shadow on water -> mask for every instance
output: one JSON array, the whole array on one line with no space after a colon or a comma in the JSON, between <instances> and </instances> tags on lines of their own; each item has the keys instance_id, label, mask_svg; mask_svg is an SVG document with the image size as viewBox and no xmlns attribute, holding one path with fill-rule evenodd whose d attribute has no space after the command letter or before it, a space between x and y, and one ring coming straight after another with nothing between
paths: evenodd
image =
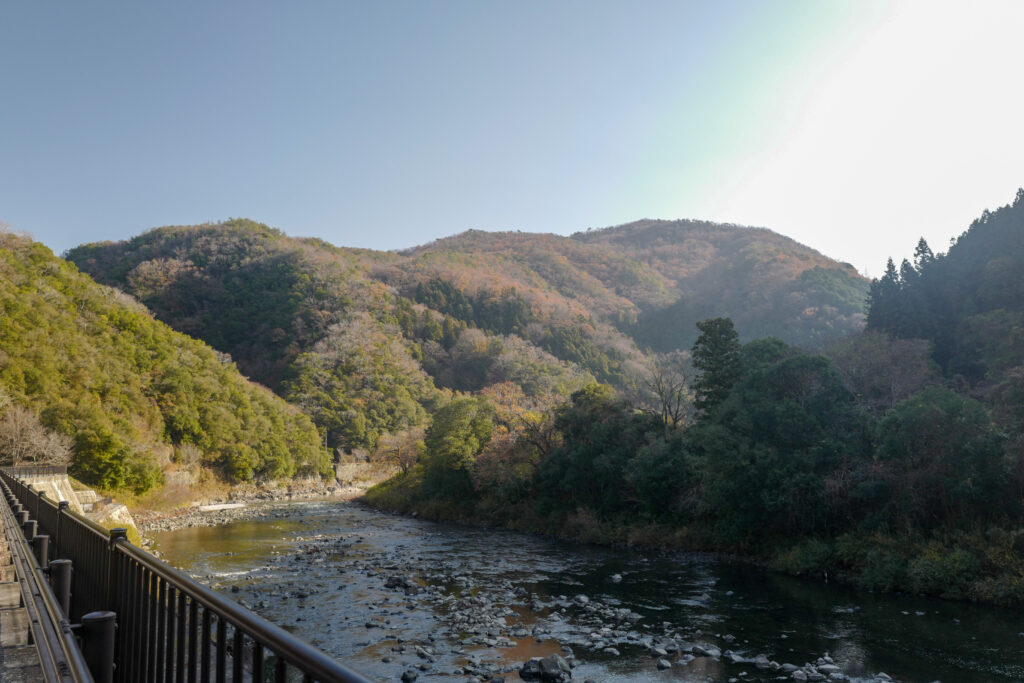
<instances>
[{"instance_id":1,"label":"shadow on water","mask_svg":"<svg viewBox=\"0 0 1024 683\"><path fill-rule=\"evenodd\" d=\"M419 663L409 642L432 642L438 659L423 676L451 676L467 655L507 664L560 651L563 644L571 644L580 663L575 674L600 680L681 681L775 680L777 673L700 657L689 664L658 672L646 647L634 642L620 645L621 656L584 648L594 616L577 597L640 615L633 628L643 637L672 635L683 643L707 643L751 657L762 652L774 660L802 665L828 652L853 678L884 671L900 681L975 683L1024 680L1024 619L1018 611L906 596L882 596L838 586L803 581L742 565L681 554L639 553L575 544L507 532L472 529L387 515L349 503L314 503L268 507L265 518L217 527L197 527L156 534L157 547L168 561L216 587L237 591L233 598L376 678L396 678L405 668ZM542 626L546 633L516 638L513 647L460 642L460 634L448 634L454 598L476 596L504 612L506 623L529 630ZM384 586L386 576L408 573L425 592L409 596ZM509 600L510 586L531 597Z\"/></svg>"}]
</instances>

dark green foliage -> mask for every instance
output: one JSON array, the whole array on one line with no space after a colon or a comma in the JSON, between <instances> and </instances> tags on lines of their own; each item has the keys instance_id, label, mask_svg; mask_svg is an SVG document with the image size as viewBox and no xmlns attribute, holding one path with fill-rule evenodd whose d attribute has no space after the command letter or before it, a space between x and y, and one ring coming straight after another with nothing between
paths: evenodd
<instances>
[{"instance_id":1,"label":"dark green foliage","mask_svg":"<svg viewBox=\"0 0 1024 683\"><path fill-rule=\"evenodd\" d=\"M732 321L728 318L715 318L696 323L700 333L692 349L693 365L700 373L693 386L695 397L695 406L702 411L710 411L724 400L740 376L740 345Z\"/></svg>"},{"instance_id":2,"label":"dark green foliage","mask_svg":"<svg viewBox=\"0 0 1024 683\"><path fill-rule=\"evenodd\" d=\"M528 303L513 287L507 287L499 292L483 291L472 297L468 296L448 281L439 278L417 284L414 293L415 301L467 324L493 333L526 336L526 326L535 319Z\"/></svg>"},{"instance_id":3,"label":"dark green foliage","mask_svg":"<svg viewBox=\"0 0 1024 683\"><path fill-rule=\"evenodd\" d=\"M552 328L549 334L541 340L540 346L558 358L575 363L593 373L598 380L603 382L622 384L625 378L622 368L623 356L614 350L603 350L578 327Z\"/></svg>"},{"instance_id":4,"label":"dark green foliage","mask_svg":"<svg viewBox=\"0 0 1024 683\"><path fill-rule=\"evenodd\" d=\"M839 502L826 495L826 480L835 472L851 468L864 453L860 421L852 398L826 359L792 352L780 355L784 349L776 343L754 343L762 348L746 349L743 377L712 417L689 431L690 443L705 463L706 505L721 539L741 545L766 536L786 537L817 533L827 529L840 517Z\"/></svg>"},{"instance_id":5,"label":"dark green foliage","mask_svg":"<svg viewBox=\"0 0 1024 683\"><path fill-rule=\"evenodd\" d=\"M280 388L282 396L303 408L319 427L329 447L350 450L354 448L375 448L380 436L424 424L427 419L427 406L432 408L438 397L433 383L422 370L406 346L399 342L397 332L382 328L367 316L356 316L344 323L333 326L326 337L313 346L311 350L298 356L287 371Z\"/></svg>"},{"instance_id":6,"label":"dark green foliage","mask_svg":"<svg viewBox=\"0 0 1024 683\"><path fill-rule=\"evenodd\" d=\"M640 449L662 432L657 416L639 412L626 402L615 399L610 388L603 385L593 385L573 394L570 402L557 410L555 425L562 437L562 444L547 456L541 463L538 475L542 508L554 512L570 512L582 507L593 509L606 516L615 516L635 511L639 502L628 478L632 461Z\"/></svg>"},{"instance_id":7,"label":"dark green foliage","mask_svg":"<svg viewBox=\"0 0 1024 683\"><path fill-rule=\"evenodd\" d=\"M494 409L485 399L473 397L455 398L436 413L424 439L425 449L421 464L424 471L424 493L430 497L439 498L445 497L457 501L474 496L469 471L474 459L491 439L494 427Z\"/></svg>"},{"instance_id":8,"label":"dark green foliage","mask_svg":"<svg viewBox=\"0 0 1024 683\"><path fill-rule=\"evenodd\" d=\"M125 243L86 245L70 250L65 256L103 282L127 289L152 310L161 320L230 354L245 374L273 387L300 349L320 339L330 325L339 322L352 302L344 283L351 266L337 261L316 261L305 246L287 241L280 232L253 221L238 219L216 225L164 228L149 231Z\"/></svg>"},{"instance_id":9,"label":"dark green foliage","mask_svg":"<svg viewBox=\"0 0 1024 683\"><path fill-rule=\"evenodd\" d=\"M871 501L884 504L895 524L912 529L930 529L940 526L951 527L965 524L972 520L991 521L991 516L1007 511L1006 499L1008 477L1002 441L993 426L987 412L979 402L941 387L931 387L896 405L879 423L877 461L884 469L887 499Z\"/></svg>"},{"instance_id":10,"label":"dark green foliage","mask_svg":"<svg viewBox=\"0 0 1024 683\"><path fill-rule=\"evenodd\" d=\"M43 245L0 233L0 386L13 400L38 412L45 425L75 439L73 472L87 482L109 489L145 490L159 483L168 452L187 443L202 450L202 463L234 479L271 478L329 472L329 461L310 420L265 390L246 382L228 361L201 342L192 340L153 320L141 306L113 290L98 285L73 266L54 257Z\"/></svg>"}]
</instances>

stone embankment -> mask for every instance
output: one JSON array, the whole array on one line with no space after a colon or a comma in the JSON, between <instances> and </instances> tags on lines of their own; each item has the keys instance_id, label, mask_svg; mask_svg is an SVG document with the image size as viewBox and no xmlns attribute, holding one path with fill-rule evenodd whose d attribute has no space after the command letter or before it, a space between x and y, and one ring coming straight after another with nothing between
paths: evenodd
<instances>
[{"instance_id":1,"label":"stone embankment","mask_svg":"<svg viewBox=\"0 0 1024 683\"><path fill-rule=\"evenodd\" d=\"M248 485L237 486L225 497L191 501L189 505L169 510L139 510L134 514L140 533L171 531L187 527L216 526L231 522L258 518L267 514L268 504L321 500L350 500L361 496L369 487L390 477L396 470L377 463L354 461L334 464L335 480L326 482L319 478L289 480L285 482L272 482L258 486Z\"/></svg>"},{"instance_id":2,"label":"stone embankment","mask_svg":"<svg viewBox=\"0 0 1024 683\"><path fill-rule=\"evenodd\" d=\"M267 514L273 504L322 500L350 500L363 494L366 488L355 486L340 486L336 482L328 484L281 487L276 489L248 490L236 490L225 498L218 498L202 501L194 501L188 506L166 511L138 511L135 516L138 528L142 534L169 531L190 527L217 526L231 522L259 518Z\"/></svg>"},{"instance_id":3,"label":"stone embankment","mask_svg":"<svg viewBox=\"0 0 1024 683\"><path fill-rule=\"evenodd\" d=\"M53 501L67 501L71 510L88 518L106 528L121 527L135 529L137 525L128 507L109 498L102 498L93 489L75 488L66 474L44 474L40 475L24 474L19 476L23 482Z\"/></svg>"}]
</instances>

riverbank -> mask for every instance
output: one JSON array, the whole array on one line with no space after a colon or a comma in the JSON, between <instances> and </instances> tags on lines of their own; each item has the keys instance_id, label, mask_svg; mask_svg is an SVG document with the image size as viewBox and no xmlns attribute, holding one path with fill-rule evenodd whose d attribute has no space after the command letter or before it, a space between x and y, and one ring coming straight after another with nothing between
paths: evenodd
<instances>
[{"instance_id":1,"label":"riverbank","mask_svg":"<svg viewBox=\"0 0 1024 683\"><path fill-rule=\"evenodd\" d=\"M929 534L897 535L880 532L848 532L832 538L803 538L777 539L746 548L730 548L714 542L712 534L698 526L674 526L642 521L607 520L586 509L556 518L541 516L529 500L505 502L484 498L454 502L424 498L411 478L398 477L371 488L360 501L382 511L489 529L503 529L610 547L708 554L818 582L835 582L878 593L906 593L1015 608L1024 607L1024 528L989 527Z\"/></svg>"},{"instance_id":2,"label":"riverbank","mask_svg":"<svg viewBox=\"0 0 1024 683\"><path fill-rule=\"evenodd\" d=\"M367 487L313 482L292 482L287 485L235 487L228 494L195 500L186 505L170 509L142 509L134 513L137 526L147 546L146 538L148 534L171 531L191 527L217 526L237 521L256 519L265 515L276 504L322 501L346 501L356 499L365 493Z\"/></svg>"}]
</instances>

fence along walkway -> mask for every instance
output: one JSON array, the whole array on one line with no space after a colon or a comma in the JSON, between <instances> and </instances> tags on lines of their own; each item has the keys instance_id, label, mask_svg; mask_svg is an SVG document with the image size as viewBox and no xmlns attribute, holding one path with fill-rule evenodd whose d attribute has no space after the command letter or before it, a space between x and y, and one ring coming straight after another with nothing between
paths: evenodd
<instances>
[{"instance_id":1,"label":"fence along walkway","mask_svg":"<svg viewBox=\"0 0 1024 683\"><path fill-rule=\"evenodd\" d=\"M369 683L367 679L275 625L223 597L128 542L124 528L109 531L35 491L5 469L0 471L0 482L38 524L38 533L49 536L50 557L58 558L51 578L58 602L71 622L87 624L104 646L92 648L98 652L93 677L99 682L137 683L147 681L162 683L245 683L296 683ZM114 661L113 672L104 671L107 656ZM69 566L69 581L64 575Z\"/></svg>"}]
</instances>

